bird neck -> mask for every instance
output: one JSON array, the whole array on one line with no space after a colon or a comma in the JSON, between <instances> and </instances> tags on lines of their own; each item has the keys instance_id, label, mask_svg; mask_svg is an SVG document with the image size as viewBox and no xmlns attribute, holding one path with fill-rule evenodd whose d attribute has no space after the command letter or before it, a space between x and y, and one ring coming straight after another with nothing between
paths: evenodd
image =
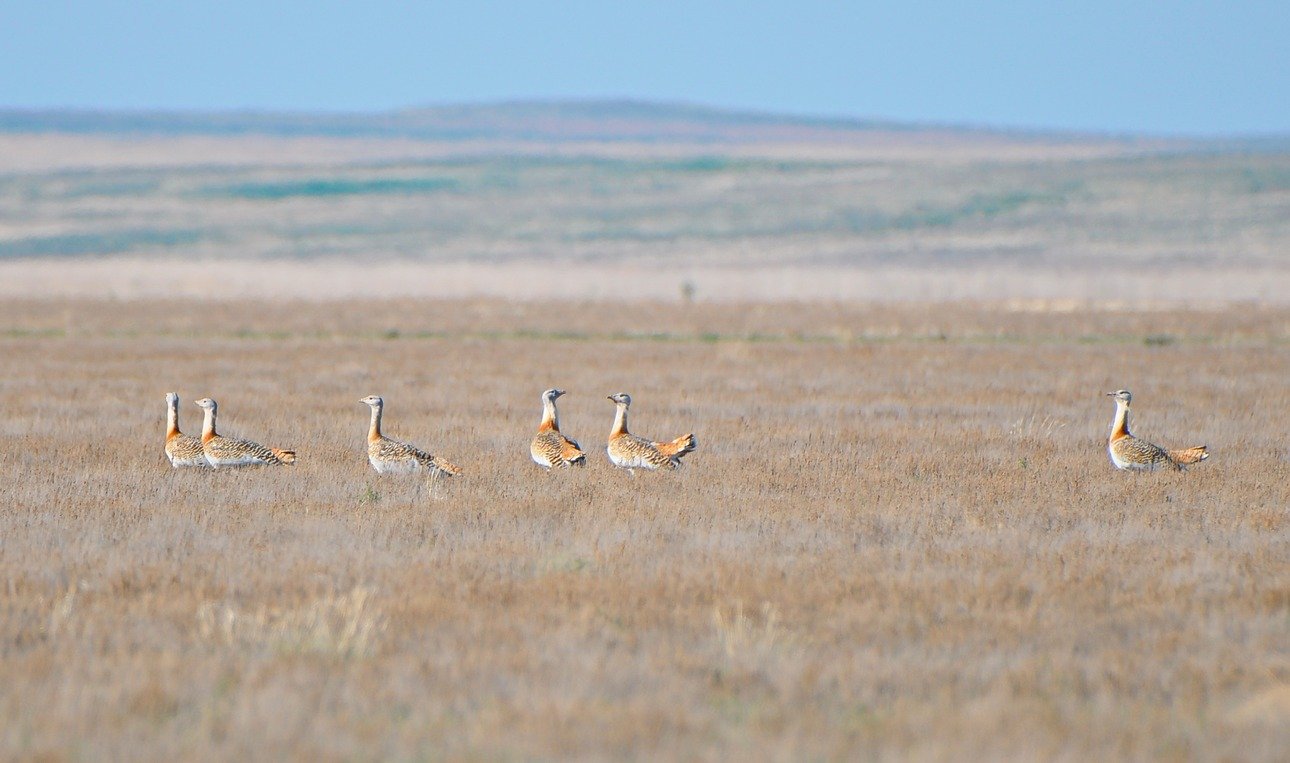
<instances>
[{"instance_id":1,"label":"bird neck","mask_svg":"<svg viewBox=\"0 0 1290 763\"><path fill-rule=\"evenodd\" d=\"M181 434L178 424L178 401L176 400L169 404L168 410L166 439L169 440Z\"/></svg>"},{"instance_id":2,"label":"bird neck","mask_svg":"<svg viewBox=\"0 0 1290 763\"><path fill-rule=\"evenodd\" d=\"M202 441L206 442L216 437L216 418L217 414L215 405L205 409L202 433Z\"/></svg>"},{"instance_id":3,"label":"bird neck","mask_svg":"<svg viewBox=\"0 0 1290 763\"><path fill-rule=\"evenodd\" d=\"M1110 440L1114 441L1131 435L1129 428L1129 405L1117 400L1117 408L1110 436Z\"/></svg>"},{"instance_id":4,"label":"bird neck","mask_svg":"<svg viewBox=\"0 0 1290 763\"><path fill-rule=\"evenodd\" d=\"M555 400L544 400L543 416L539 427L539 431L550 430L559 431L559 423Z\"/></svg>"},{"instance_id":5,"label":"bird neck","mask_svg":"<svg viewBox=\"0 0 1290 763\"><path fill-rule=\"evenodd\" d=\"M609 436L613 437L627 432L627 414L628 410L626 405L618 404L614 424Z\"/></svg>"},{"instance_id":6,"label":"bird neck","mask_svg":"<svg viewBox=\"0 0 1290 763\"><path fill-rule=\"evenodd\" d=\"M375 441L381 439L381 423L383 406L372 406L370 424L368 437L369 441Z\"/></svg>"}]
</instances>

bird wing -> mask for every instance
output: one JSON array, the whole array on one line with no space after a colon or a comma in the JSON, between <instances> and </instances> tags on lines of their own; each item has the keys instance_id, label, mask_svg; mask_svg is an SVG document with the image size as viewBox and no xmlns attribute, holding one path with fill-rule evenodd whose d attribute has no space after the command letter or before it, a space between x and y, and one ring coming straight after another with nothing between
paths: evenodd
<instances>
[{"instance_id":1,"label":"bird wing","mask_svg":"<svg viewBox=\"0 0 1290 763\"><path fill-rule=\"evenodd\" d=\"M1155 466L1170 466L1178 469L1178 464L1172 459L1167 451L1159 446L1145 440L1131 436L1118 439L1113 445L1118 455L1126 461L1137 464Z\"/></svg>"},{"instance_id":2,"label":"bird wing","mask_svg":"<svg viewBox=\"0 0 1290 763\"><path fill-rule=\"evenodd\" d=\"M624 462L647 468L655 468L670 469L675 468L676 463L672 458L660 451L658 447L653 442L635 435L624 433L610 441L609 448Z\"/></svg>"},{"instance_id":3,"label":"bird wing","mask_svg":"<svg viewBox=\"0 0 1290 763\"><path fill-rule=\"evenodd\" d=\"M165 448L166 452L171 458L183 460L204 459L204 453L200 439L196 437L184 435L180 435L167 440Z\"/></svg>"},{"instance_id":4,"label":"bird wing","mask_svg":"<svg viewBox=\"0 0 1290 763\"><path fill-rule=\"evenodd\" d=\"M205 446L209 452L219 459L245 459L257 461L266 464L279 464L284 462L272 449L250 440L219 436L208 441Z\"/></svg>"}]
</instances>

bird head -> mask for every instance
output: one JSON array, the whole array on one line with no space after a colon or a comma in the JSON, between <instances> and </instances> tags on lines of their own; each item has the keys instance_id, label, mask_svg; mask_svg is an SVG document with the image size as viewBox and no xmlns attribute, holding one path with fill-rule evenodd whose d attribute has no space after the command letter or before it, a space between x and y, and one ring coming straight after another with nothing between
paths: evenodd
<instances>
[{"instance_id":1,"label":"bird head","mask_svg":"<svg viewBox=\"0 0 1290 763\"><path fill-rule=\"evenodd\" d=\"M1114 398L1117 402L1121 402L1127 405L1131 403L1132 397L1130 391L1123 389L1106 393L1106 395Z\"/></svg>"}]
</instances>

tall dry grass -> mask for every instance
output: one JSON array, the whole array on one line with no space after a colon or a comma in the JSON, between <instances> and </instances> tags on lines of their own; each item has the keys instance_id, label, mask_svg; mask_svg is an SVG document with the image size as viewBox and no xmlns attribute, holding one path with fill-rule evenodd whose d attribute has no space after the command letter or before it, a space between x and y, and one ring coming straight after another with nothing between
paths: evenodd
<instances>
[{"instance_id":1,"label":"tall dry grass","mask_svg":"<svg viewBox=\"0 0 1290 763\"><path fill-rule=\"evenodd\" d=\"M1027 314L967 306L897 308L474 303L182 304L12 302L0 306L0 486L0 750L8 758L896 758L1279 758L1290 743L1290 447L1290 315L1283 311ZM220 399L224 431L300 451L297 467L226 473L171 471L161 455L164 392L180 391L184 428L197 431L196 396ZM1184 474L1125 475L1110 468L1102 442L1113 410L1102 391L1132 388L1139 434L1172 445L1210 444L1213 458ZM678 474L629 476L610 467L601 451L613 412L606 393L632 392L634 430L661 438L695 430L701 445ZM386 396L388 430L465 466L462 478L434 483L379 477L365 464L363 394ZM587 469L544 475L526 457L541 389L560 385L562 424L593 456Z\"/></svg>"}]
</instances>

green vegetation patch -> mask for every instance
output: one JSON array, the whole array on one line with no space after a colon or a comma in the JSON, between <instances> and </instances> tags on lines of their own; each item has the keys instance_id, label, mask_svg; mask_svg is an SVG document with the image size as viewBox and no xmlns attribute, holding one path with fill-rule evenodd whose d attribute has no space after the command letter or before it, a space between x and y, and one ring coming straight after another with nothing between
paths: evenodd
<instances>
[{"instance_id":1,"label":"green vegetation patch","mask_svg":"<svg viewBox=\"0 0 1290 763\"><path fill-rule=\"evenodd\" d=\"M1272 193L1290 190L1290 168L1274 166L1255 168L1247 168L1242 172L1248 193Z\"/></svg>"},{"instance_id":2,"label":"green vegetation patch","mask_svg":"<svg viewBox=\"0 0 1290 763\"><path fill-rule=\"evenodd\" d=\"M949 226L963 220L980 219L990 219L1008 214L1029 205L1060 205L1066 201L1066 193L1055 192L1010 191L996 194L981 194L973 195L960 205L952 208L918 207L895 218L892 223L893 227L907 230L916 228Z\"/></svg>"},{"instance_id":3,"label":"green vegetation patch","mask_svg":"<svg viewBox=\"0 0 1290 763\"><path fill-rule=\"evenodd\" d=\"M162 187L159 180L153 178L143 179L103 180L84 183L69 189L64 198L140 196L155 193Z\"/></svg>"},{"instance_id":4,"label":"green vegetation patch","mask_svg":"<svg viewBox=\"0 0 1290 763\"><path fill-rule=\"evenodd\" d=\"M248 182L209 190L213 194L253 200L278 200L297 197L315 198L324 197L364 195L412 195L457 189L459 182L451 178L434 177L430 178L384 178L362 179L336 178L315 178L299 180L266 182Z\"/></svg>"},{"instance_id":5,"label":"green vegetation patch","mask_svg":"<svg viewBox=\"0 0 1290 763\"><path fill-rule=\"evenodd\" d=\"M130 229L121 231L110 231L99 233L81 233L22 238L9 241L0 241L0 258L12 258L46 256L70 256L116 254L150 248L169 248L195 243L203 239L203 233L195 230Z\"/></svg>"}]
</instances>

